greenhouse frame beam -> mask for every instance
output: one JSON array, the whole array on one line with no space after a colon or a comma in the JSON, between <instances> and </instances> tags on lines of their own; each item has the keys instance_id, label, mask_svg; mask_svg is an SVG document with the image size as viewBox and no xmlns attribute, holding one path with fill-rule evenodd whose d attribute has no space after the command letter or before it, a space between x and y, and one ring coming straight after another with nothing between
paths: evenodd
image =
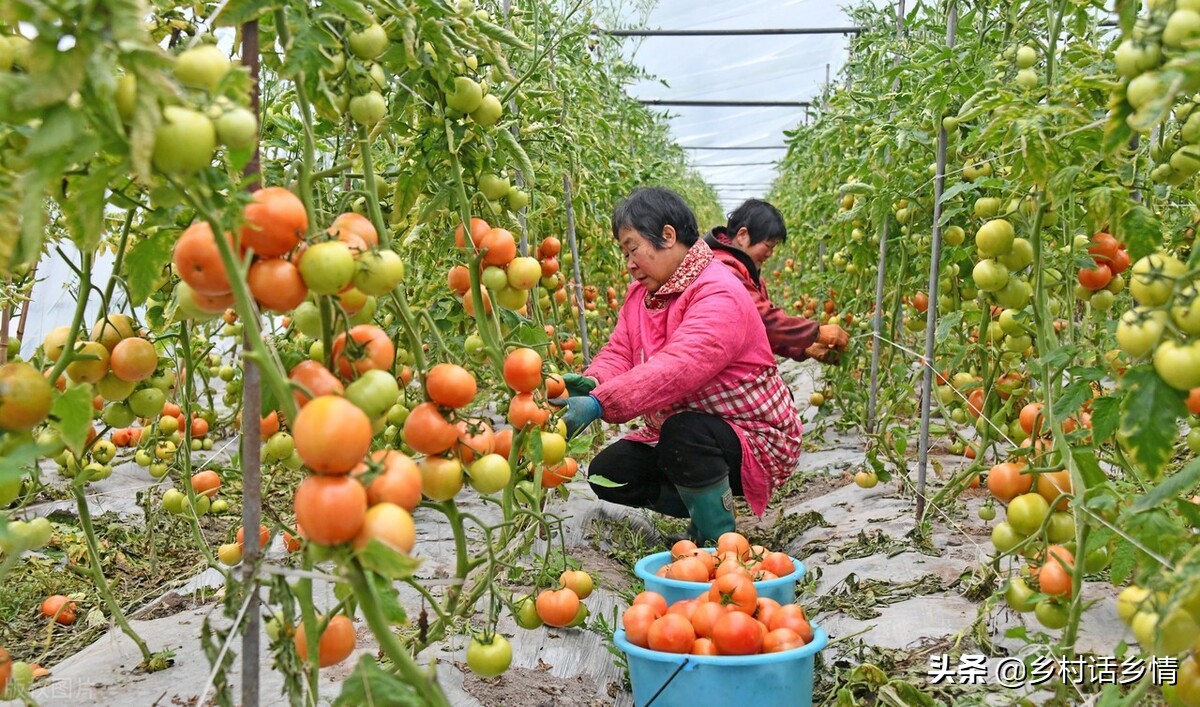
<instances>
[{"instance_id":1,"label":"greenhouse frame beam","mask_svg":"<svg viewBox=\"0 0 1200 707\"><path fill-rule=\"evenodd\" d=\"M857 34L863 32L865 28L854 26L843 27L805 28L760 28L738 29L697 29L693 30L673 29L662 29L654 30L640 29L618 30L599 30L600 33L618 37L648 37L667 36L678 37L701 36L750 36L773 35L811 35L834 34Z\"/></svg>"},{"instance_id":2,"label":"greenhouse frame beam","mask_svg":"<svg viewBox=\"0 0 1200 707\"><path fill-rule=\"evenodd\" d=\"M755 150L778 149L787 149L788 145L768 145L764 146L680 146L684 149L695 150Z\"/></svg>"},{"instance_id":3,"label":"greenhouse frame beam","mask_svg":"<svg viewBox=\"0 0 1200 707\"><path fill-rule=\"evenodd\" d=\"M764 101L742 100L688 100L666 99L638 99L638 102L644 105L659 106L727 107L812 107L812 103L808 101Z\"/></svg>"}]
</instances>

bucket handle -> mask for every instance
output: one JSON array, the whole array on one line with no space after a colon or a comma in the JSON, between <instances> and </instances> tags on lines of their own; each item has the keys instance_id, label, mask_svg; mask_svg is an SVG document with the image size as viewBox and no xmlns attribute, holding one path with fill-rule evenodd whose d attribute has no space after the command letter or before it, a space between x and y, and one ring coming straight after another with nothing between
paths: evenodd
<instances>
[{"instance_id":1,"label":"bucket handle","mask_svg":"<svg viewBox=\"0 0 1200 707\"><path fill-rule=\"evenodd\" d=\"M642 707L650 707L655 701L670 684L682 670L689 666L690 662L690 658L685 658L672 673L668 678Z\"/></svg>"}]
</instances>

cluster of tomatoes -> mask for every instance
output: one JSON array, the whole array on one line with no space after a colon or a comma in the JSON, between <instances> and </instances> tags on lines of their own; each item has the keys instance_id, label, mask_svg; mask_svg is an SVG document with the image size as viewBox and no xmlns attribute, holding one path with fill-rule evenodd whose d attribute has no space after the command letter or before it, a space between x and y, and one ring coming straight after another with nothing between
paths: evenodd
<instances>
[{"instance_id":1,"label":"cluster of tomatoes","mask_svg":"<svg viewBox=\"0 0 1200 707\"><path fill-rule=\"evenodd\" d=\"M185 50L175 57L172 70L179 83L188 90L184 95L186 100L183 105L167 105L162 110L162 123L156 132L152 159L155 167L164 173L180 175L193 173L211 165L218 143L231 150L245 150L254 146L258 139L258 125L255 113L245 106L247 93L244 89L228 90L240 82L226 80L233 68L225 52L213 44L203 44ZM124 123L131 124L138 113L138 91L147 89L139 86L134 74L126 73L117 80L116 101L118 111Z\"/></svg>"},{"instance_id":2,"label":"cluster of tomatoes","mask_svg":"<svg viewBox=\"0 0 1200 707\"><path fill-rule=\"evenodd\" d=\"M1075 564L1075 521L1067 506L1074 488L1069 470L1031 471L1029 465L1053 468L1051 446L1040 402L1030 402L1021 409L1019 422L1028 435L1021 446L1032 450L1027 456L1017 460L998 463L989 470L986 483L992 498L1006 504L1006 519L993 526L991 537L998 554L1008 554L1020 551L1027 560L1021 576L1012 578L1006 591L1006 598L1011 608L1019 612L1034 611L1039 622L1047 628L1056 629L1066 625L1068 615L1066 606L1073 594L1073 576ZM1099 572L1112 561L1108 545L1089 548L1084 561L1086 572ZM990 500L980 511L980 517L988 521L996 517ZM1073 431L1079 423L1074 418L1064 421L1064 431Z\"/></svg>"},{"instance_id":3,"label":"cluster of tomatoes","mask_svg":"<svg viewBox=\"0 0 1200 707\"><path fill-rule=\"evenodd\" d=\"M1000 306L1020 310L1029 304L1033 290L1027 280L1017 275L1032 264L1034 257L1032 245L1027 239L1016 237L1014 228L1008 220L1001 218L993 218L981 225L975 235L976 251L979 259L972 271L973 280L977 288L988 293Z\"/></svg>"},{"instance_id":4,"label":"cluster of tomatoes","mask_svg":"<svg viewBox=\"0 0 1200 707\"><path fill-rule=\"evenodd\" d=\"M719 539L715 553L698 547L690 540L679 541L671 548L672 560L656 570L656 576L682 581L708 582L730 573L749 577L754 581L766 581L790 575L796 570L793 560L784 552L772 551L762 546L752 545L739 533L723 534L724 542Z\"/></svg>"},{"instance_id":5,"label":"cluster of tomatoes","mask_svg":"<svg viewBox=\"0 0 1200 707\"><path fill-rule=\"evenodd\" d=\"M329 239L310 244L303 241L308 229L307 215L300 199L282 187L267 187L256 191L243 212L243 221L237 241L230 232L223 237L242 255L254 254L246 279L249 292L263 309L283 313L298 310L293 317L303 334L320 336L316 305L308 301L309 309L299 310L311 293L334 296L353 324L369 321L375 310L375 297L392 291L404 276L403 260L393 250L379 248L378 232L369 219L349 211L336 217L327 231ZM176 289L177 306L190 317L203 320L225 312L234 302L233 289L217 242L208 222L198 221L185 230L176 244L173 258L175 270L183 282Z\"/></svg>"},{"instance_id":6,"label":"cluster of tomatoes","mask_svg":"<svg viewBox=\"0 0 1200 707\"><path fill-rule=\"evenodd\" d=\"M482 218L470 218L471 241L475 248L482 252L479 277L483 288L481 292L484 312L491 313L493 299L501 308L525 314L530 291L540 284L546 289L555 291L555 296L560 304L566 301L565 280L559 272L558 255L562 247L558 239L551 237L544 239L538 248L538 257L518 256L515 236L506 229L492 227ZM468 315L474 316L475 304L470 293L470 274L466 266L458 265L450 269L447 276L448 286L462 301ZM455 233L455 244L461 248L468 246L461 223Z\"/></svg>"},{"instance_id":7,"label":"cluster of tomatoes","mask_svg":"<svg viewBox=\"0 0 1200 707\"><path fill-rule=\"evenodd\" d=\"M1189 277L1189 267L1168 251L1159 251L1141 258L1132 265L1130 290L1138 305L1123 314L1116 330L1117 343L1122 352L1134 360L1150 356L1156 372L1162 380L1175 389L1186 392L1200 385L1200 322L1200 290L1195 279Z\"/></svg>"},{"instance_id":8,"label":"cluster of tomatoes","mask_svg":"<svg viewBox=\"0 0 1200 707\"><path fill-rule=\"evenodd\" d=\"M775 554L755 549L739 533L725 533L718 541L716 557L724 556L716 568L706 591L702 589L697 598L680 600L670 605L662 595L652 591L641 592L622 616L622 625L627 640L634 645L656 651L705 655L744 655L779 652L800 648L813 640L813 629L802 607L796 604L782 604L771 598L759 596L755 583L757 567ZM673 566L683 566L690 577L692 561L701 562L699 555L714 555L689 541L681 541L672 548Z\"/></svg>"},{"instance_id":9,"label":"cluster of tomatoes","mask_svg":"<svg viewBox=\"0 0 1200 707\"><path fill-rule=\"evenodd\" d=\"M1122 274L1129 268L1131 261L1124 244L1108 233L1102 231L1095 233L1086 245L1088 254L1093 259L1093 266L1089 268L1081 268L1077 276L1079 284L1075 291L1077 299L1088 301L1093 310L1106 311L1112 307L1115 297L1124 287L1125 283Z\"/></svg>"},{"instance_id":10,"label":"cluster of tomatoes","mask_svg":"<svg viewBox=\"0 0 1200 707\"><path fill-rule=\"evenodd\" d=\"M1190 40L1200 34L1200 6L1190 0L1178 0L1178 2L1147 2L1145 14L1138 18L1132 33L1118 44L1113 54L1117 75L1124 79L1114 92L1116 98L1123 98L1130 108L1140 113L1149 108L1170 90L1176 74L1158 69L1173 59L1190 51ZM1164 139L1154 155L1155 166L1150 173L1151 181L1178 186L1191 179L1200 169L1200 119L1192 120L1193 102L1184 104L1185 110L1176 109L1175 117L1184 124L1181 130L1164 130ZM1169 114L1165 110L1157 121L1139 121L1146 132Z\"/></svg>"}]
</instances>

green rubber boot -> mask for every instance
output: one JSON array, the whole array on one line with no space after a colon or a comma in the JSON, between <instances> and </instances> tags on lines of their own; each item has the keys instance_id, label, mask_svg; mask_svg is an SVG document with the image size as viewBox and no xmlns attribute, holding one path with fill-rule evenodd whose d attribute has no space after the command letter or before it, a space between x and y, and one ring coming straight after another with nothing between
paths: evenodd
<instances>
[{"instance_id":1,"label":"green rubber boot","mask_svg":"<svg viewBox=\"0 0 1200 707\"><path fill-rule=\"evenodd\" d=\"M696 488L677 487L680 496L690 512L691 520L689 532L695 531L693 540L702 547L712 544L724 533L734 531L736 527L732 492L727 477L708 486Z\"/></svg>"},{"instance_id":2,"label":"green rubber boot","mask_svg":"<svg viewBox=\"0 0 1200 707\"><path fill-rule=\"evenodd\" d=\"M658 499L649 507L654 511L677 518L690 518L690 511L683 501L676 486L663 480L660 486L660 493Z\"/></svg>"}]
</instances>

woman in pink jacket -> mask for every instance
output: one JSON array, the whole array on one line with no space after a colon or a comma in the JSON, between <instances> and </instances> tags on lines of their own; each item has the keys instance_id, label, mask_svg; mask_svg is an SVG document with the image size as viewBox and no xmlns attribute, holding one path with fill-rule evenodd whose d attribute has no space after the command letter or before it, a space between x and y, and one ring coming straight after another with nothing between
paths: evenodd
<instances>
[{"instance_id":1,"label":"woman in pink jacket","mask_svg":"<svg viewBox=\"0 0 1200 707\"><path fill-rule=\"evenodd\" d=\"M754 513L762 516L772 492L793 472L801 451L801 423L788 386L779 375L761 317L743 285L729 269L716 260L699 233L695 217L681 197L665 188L640 188L615 209L611 225L633 280L611 337L582 376L568 377L569 399L554 401L568 406L564 416L570 436L597 419L619 424L642 416L645 425L602 450L588 467L593 489L601 499L691 519L689 534L698 541L710 541L735 528L732 495L744 496Z\"/></svg>"}]
</instances>

